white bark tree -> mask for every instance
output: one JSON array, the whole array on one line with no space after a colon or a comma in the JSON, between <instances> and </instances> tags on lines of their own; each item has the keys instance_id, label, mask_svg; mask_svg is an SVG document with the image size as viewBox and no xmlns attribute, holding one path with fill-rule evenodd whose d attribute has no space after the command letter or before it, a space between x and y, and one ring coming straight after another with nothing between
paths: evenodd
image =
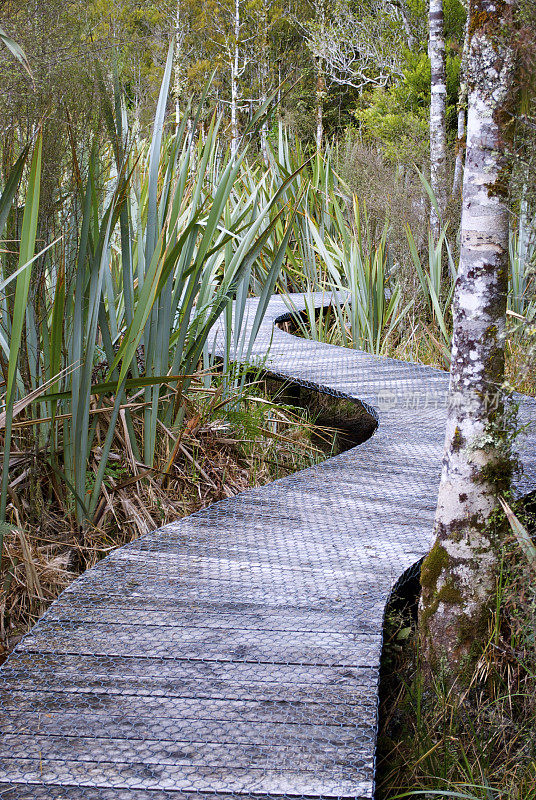
<instances>
[{"instance_id":1,"label":"white bark tree","mask_svg":"<svg viewBox=\"0 0 536 800\"><path fill-rule=\"evenodd\" d=\"M408 40L414 42L405 5L401 0L363 0L357 13L350 0L336 0L328 5L326 0L313 0L312 6L313 14L310 21L295 20L304 35L315 62L316 76L316 147L321 150L323 137L323 111L327 89L330 84L350 87L359 91L372 86L385 87L394 76L401 79L404 75L402 66L403 52Z\"/></svg>"},{"instance_id":2,"label":"white bark tree","mask_svg":"<svg viewBox=\"0 0 536 800\"><path fill-rule=\"evenodd\" d=\"M269 0L262 0L260 10L260 45L258 49L258 62L260 101L261 106L266 102L268 95L269 73L269 65L268 61L269 51L269 43L268 39L269 25ZM269 164L267 143L268 139L268 122L265 120L262 125L260 138L261 142L261 151L265 165Z\"/></svg>"},{"instance_id":3,"label":"white bark tree","mask_svg":"<svg viewBox=\"0 0 536 800\"><path fill-rule=\"evenodd\" d=\"M470 661L472 644L485 636L496 576L501 527L491 521L498 504L497 493L506 489L510 474L508 435L503 416L504 339L508 267L508 165L505 153L505 138L514 71L508 32L515 0L470 0L469 98L466 159L464 174L460 265L454 300L454 328L445 451L435 524L436 543L423 564L421 579L420 626L424 652L431 666L442 660L451 675L459 674L466 660Z\"/></svg>"},{"instance_id":4,"label":"white bark tree","mask_svg":"<svg viewBox=\"0 0 536 800\"><path fill-rule=\"evenodd\" d=\"M456 198L460 195L462 187L464 157L465 147L467 105L467 65L469 49L469 16L468 14L465 26L464 39L460 69L460 82L457 112L457 136L455 165L452 189L452 197Z\"/></svg>"},{"instance_id":5,"label":"white bark tree","mask_svg":"<svg viewBox=\"0 0 536 800\"><path fill-rule=\"evenodd\" d=\"M234 5L234 16L233 23L234 35L232 43L232 50L230 62L231 68L231 156L233 160L236 157L239 139L238 120L239 86L239 80L247 65L245 59L241 60L240 43L240 37L242 25L241 18L241 9L240 0L235 0Z\"/></svg>"},{"instance_id":6,"label":"white bark tree","mask_svg":"<svg viewBox=\"0 0 536 800\"><path fill-rule=\"evenodd\" d=\"M399 16L404 28L406 36L406 44L409 49L413 49L417 44L417 39L410 20L410 16L406 1L407 0L388 0L389 5L394 9L395 13Z\"/></svg>"},{"instance_id":7,"label":"white bark tree","mask_svg":"<svg viewBox=\"0 0 536 800\"><path fill-rule=\"evenodd\" d=\"M407 15L402 4L391 0L368 0L362 3L358 14L348 0L339 0L331 6L328 14L322 3L315 3L315 19L310 25L303 26L308 44L314 56L322 60L325 82L360 90L372 86L385 86L394 77L403 78L403 52L408 40L415 41L412 35Z\"/></svg>"},{"instance_id":8,"label":"white bark tree","mask_svg":"<svg viewBox=\"0 0 536 800\"><path fill-rule=\"evenodd\" d=\"M231 157L236 158L240 140L240 113L244 106L243 89L242 80L253 58L252 44L256 34L250 30L251 9L247 0L225 0L225 2L212 2L202 6L203 35L210 46L208 52L213 63L221 66L223 72L227 72L229 93L225 99L220 95L218 100L229 107L231 143Z\"/></svg>"},{"instance_id":9,"label":"white bark tree","mask_svg":"<svg viewBox=\"0 0 536 800\"><path fill-rule=\"evenodd\" d=\"M447 98L443 0L429 0L429 53L431 69L430 141L430 185L435 195L440 213L443 218L446 210L448 193L447 185L446 96ZM430 223L432 229L437 238L440 223L433 205L430 214Z\"/></svg>"},{"instance_id":10,"label":"white bark tree","mask_svg":"<svg viewBox=\"0 0 536 800\"><path fill-rule=\"evenodd\" d=\"M182 12L181 0L176 0L175 17L175 38L176 42L175 47L173 65L173 96L175 104L175 124L177 129L179 128L181 121L180 117L181 113L180 109L181 101L182 89L184 81L184 69L185 65L184 50L185 34L186 34Z\"/></svg>"},{"instance_id":11,"label":"white bark tree","mask_svg":"<svg viewBox=\"0 0 536 800\"><path fill-rule=\"evenodd\" d=\"M326 62L327 40L327 12L325 0L314 0L313 5L314 16L312 22L305 26L299 25L305 30L308 44L310 48L315 62L316 76L315 109L316 128L315 137L317 151L322 150L323 138L323 115L326 92Z\"/></svg>"},{"instance_id":12,"label":"white bark tree","mask_svg":"<svg viewBox=\"0 0 536 800\"><path fill-rule=\"evenodd\" d=\"M325 68L325 60L323 55L318 54L316 58L317 79L316 86L316 147L317 151L321 151L323 142L323 110L326 93Z\"/></svg>"}]
</instances>

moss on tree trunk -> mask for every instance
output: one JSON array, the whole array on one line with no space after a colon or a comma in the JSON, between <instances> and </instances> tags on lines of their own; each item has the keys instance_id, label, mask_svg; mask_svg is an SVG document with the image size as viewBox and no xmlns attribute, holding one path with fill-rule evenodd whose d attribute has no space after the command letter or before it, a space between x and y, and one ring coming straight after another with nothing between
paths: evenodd
<instances>
[{"instance_id":1,"label":"moss on tree trunk","mask_svg":"<svg viewBox=\"0 0 536 800\"><path fill-rule=\"evenodd\" d=\"M511 474L508 425L502 388L504 375L504 341L508 264L508 165L505 153L506 110L511 98L514 72L507 31L511 19L514 0L471 0L469 11L470 48L468 70L469 98L467 151L464 175L460 264L453 306L454 326L445 452L435 524L435 545L423 564L420 627L423 654L431 669L441 666L452 679L461 677L486 633L492 604L502 532L497 512L498 494L507 490Z\"/></svg>"}]
</instances>

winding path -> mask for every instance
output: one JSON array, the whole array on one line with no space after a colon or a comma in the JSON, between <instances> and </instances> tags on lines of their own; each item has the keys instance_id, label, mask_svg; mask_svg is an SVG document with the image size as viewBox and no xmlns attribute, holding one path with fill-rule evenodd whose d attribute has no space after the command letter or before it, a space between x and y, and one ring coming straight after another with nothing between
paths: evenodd
<instances>
[{"instance_id":1,"label":"winding path","mask_svg":"<svg viewBox=\"0 0 536 800\"><path fill-rule=\"evenodd\" d=\"M384 607L396 580L429 550L443 445L447 375L441 371L299 339L272 326L287 310L280 298L272 298L254 352L263 355L272 339L267 369L302 384L359 401L373 419L379 417L378 431L365 443L318 466L212 506L116 551L68 588L23 641L0 672L0 799L14 800L222 800L222 794L261 799L289 797L371 798L373 794L378 678ZM525 470L517 490L523 494L536 487L536 432L533 428L521 443ZM520 408L524 421L536 421L536 401L524 398Z\"/></svg>"}]
</instances>

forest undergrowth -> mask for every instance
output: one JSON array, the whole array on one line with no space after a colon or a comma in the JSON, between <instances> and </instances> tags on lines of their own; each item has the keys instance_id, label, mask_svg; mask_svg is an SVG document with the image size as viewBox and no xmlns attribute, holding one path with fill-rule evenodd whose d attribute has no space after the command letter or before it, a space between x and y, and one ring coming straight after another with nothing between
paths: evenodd
<instances>
[{"instance_id":1,"label":"forest undergrowth","mask_svg":"<svg viewBox=\"0 0 536 800\"><path fill-rule=\"evenodd\" d=\"M0 662L6 656L64 588L113 550L166 524L252 487L260 486L324 460L331 447L332 431L316 425L309 410L286 404L266 393L262 381L252 382L241 395L222 398L221 378L212 375L212 385L207 389L205 373L192 383L186 399L186 414L180 436L161 424L154 466L150 467L134 458L124 426L117 426L108 458L100 503L90 526L82 527L78 524L63 483L51 464L37 451L19 453L25 464L23 479L10 489L13 524L5 526L2 583L0 599ZM97 470L111 410L104 408L100 416L86 480L91 483ZM133 417L135 427L142 431L144 422L139 413Z\"/></svg>"},{"instance_id":2,"label":"forest undergrowth","mask_svg":"<svg viewBox=\"0 0 536 800\"><path fill-rule=\"evenodd\" d=\"M377 772L377 800L394 800L398 798L459 798L463 800L534 800L536 796L536 546L529 542L536 532L535 499L533 495L531 502L517 510L518 518L528 536L520 538L513 533L504 544L492 615L484 647L476 655L476 663L465 686L449 685L440 671L427 680L420 655L415 602L394 598L387 611L382 666Z\"/></svg>"}]
</instances>

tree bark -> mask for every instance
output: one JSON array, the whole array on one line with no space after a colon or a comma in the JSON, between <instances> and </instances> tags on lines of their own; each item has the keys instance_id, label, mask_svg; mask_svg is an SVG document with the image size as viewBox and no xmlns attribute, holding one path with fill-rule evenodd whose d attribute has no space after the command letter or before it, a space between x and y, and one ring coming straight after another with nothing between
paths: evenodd
<instances>
[{"instance_id":1,"label":"tree bark","mask_svg":"<svg viewBox=\"0 0 536 800\"><path fill-rule=\"evenodd\" d=\"M430 142L431 187L435 195L441 216L445 214L447 203L447 176L446 99L447 92L446 81L443 0L429 0L429 54L431 66ZM433 231L437 238L439 231L440 221L433 206L431 210L430 223Z\"/></svg>"},{"instance_id":2,"label":"tree bark","mask_svg":"<svg viewBox=\"0 0 536 800\"><path fill-rule=\"evenodd\" d=\"M181 0L177 0L175 12L176 38L176 45L174 55L174 62L173 66L174 76L173 92L175 104L175 124L177 131L180 126L180 107L182 76L182 62L183 54L182 50L183 38L183 33L181 25Z\"/></svg>"},{"instance_id":3,"label":"tree bark","mask_svg":"<svg viewBox=\"0 0 536 800\"><path fill-rule=\"evenodd\" d=\"M268 7L267 0L263 0L261 12L261 46L259 54L260 88L261 91L260 96L261 107L267 101L267 89L269 77L269 73L268 54L269 50L268 31ZM268 150L267 142L268 138L269 128L266 118L262 124L260 133L261 151L265 165L269 167Z\"/></svg>"},{"instance_id":4,"label":"tree bark","mask_svg":"<svg viewBox=\"0 0 536 800\"><path fill-rule=\"evenodd\" d=\"M325 93L325 82L322 57L318 56L316 60L317 62L317 75L316 98L316 133L315 138L317 151L321 151L323 142L323 108Z\"/></svg>"},{"instance_id":5,"label":"tree bark","mask_svg":"<svg viewBox=\"0 0 536 800\"><path fill-rule=\"evenodd\" d=\"M323 140L323 110L326 91L325 66L325 49L326 23L325 0L316 0L315 5L315 17L320 33L320 47L315 57L317 74L316 87L316 148L319 153L322 150Z\"/></svg>"},{"instance_id":6,"label":"tree bark","mask_svg":"<svg viewBox=\"0 0 536 800\"><path fill-rule=\"evenodd\" d=\"M469 14L468 14L465 28L464 41L460 69L460 84L457 111L457 133L455 167L452 190L452 197L455 199L459 197L462 188L463 168L465 147L466 129L467 99L467 63L469 47Z\"/></svg>"},{"instance_id":7,"label":"tree bark","mask_svg":"<svg viewBox=\"0 0 536 800\"><path fill-rule=\"evenodd\" d=\"M470 0L469 99L466 160L464 174L460 265L454 297L454 326L445 451L435 523L435 545L424 562L421 575L420 628L424 655L431 669L443 663L451 677L460 676L463 666L471 663L472 647L485 637L495 585L501 525L492 519L498 504L497 495L508 487L511 471L508 430L505 424L502 388L504 373L504 340L508 267L508 164L504 153L508 105L512 95L513 71L508 32L514 0Z\"/></svg>"},{"instance_id":8,"label":"tree bark","mask_svg":"<svg viewBox=\"0 0 536 800\"><path fill-rule=\"evenodd\" d=\"M240 0L235 0L234 13L234 48L233 57L231 65L231 159L235 159L238 149L239 136L238 129L238 87L240 56L239 40L241 23L240 14Z\"/></svg>"}]
</instances>

